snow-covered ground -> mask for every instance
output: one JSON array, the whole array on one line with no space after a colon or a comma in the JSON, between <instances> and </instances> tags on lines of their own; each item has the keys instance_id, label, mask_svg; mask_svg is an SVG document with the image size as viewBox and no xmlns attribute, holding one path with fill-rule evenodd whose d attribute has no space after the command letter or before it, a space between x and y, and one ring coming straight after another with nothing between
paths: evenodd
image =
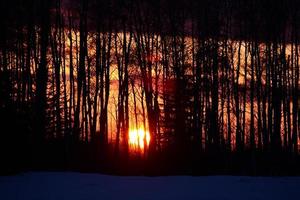
<instances>
[{"instance_id":1,"label":"snow-covered ground","mask_svg":"<svg viewBox=\"0 0 300 200\"><path fill-rule=\"evenodd\" d=\"M217 199L250 199L248 200L261 199L279 200L286 199L299 199L300 177L243 177L221 176L194 177L182 176L152 177L128 177L112 176L96 174L89 174L66 172L32 172L11 176L0 177L0 200L61 200L68 199L72 200L83 199L89 199L93 200L104 199L120 199L124 200L129 199L189 199L208 199L212 200Z\"/></svg>"}]
</instances>

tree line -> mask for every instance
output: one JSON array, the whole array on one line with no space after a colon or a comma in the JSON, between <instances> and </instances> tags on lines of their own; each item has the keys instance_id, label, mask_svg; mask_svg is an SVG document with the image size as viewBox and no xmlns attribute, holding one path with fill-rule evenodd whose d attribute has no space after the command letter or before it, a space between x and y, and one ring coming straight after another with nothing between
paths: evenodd
<instances>
[{"instance_id":1,"label":"tree line","mask_svg":"<svg viewBox=\"0 0 300 200\"><path fill-rule=\"evenodd\" d=\"M169 150L183 157L188 154L196 155L250 152L254 156L257 152L275 156L284 153L291 155L298 155L300 137L299 132L300 116L299 101L299 4L297 0L260 1L234 0L218 1L168 1L132 0L128 1L116 0L78 0L74 1L60 0L51 1L41 0L15 0L1 2L0 30L0 74L1 88L0 93L1 119L3 126L1 146L5 149L14 148L15 154L23 148L30 148L32 152L37 152L50 143L59 143L61 154L68 155L69 150L84 145L92 148L96 155L106 154L112 146L114 155L119 155L121 151L129 152L128 136L130 128L144 127L149 130L151 138L147 151L150 157Z\"/></svg>"}]
</instances>

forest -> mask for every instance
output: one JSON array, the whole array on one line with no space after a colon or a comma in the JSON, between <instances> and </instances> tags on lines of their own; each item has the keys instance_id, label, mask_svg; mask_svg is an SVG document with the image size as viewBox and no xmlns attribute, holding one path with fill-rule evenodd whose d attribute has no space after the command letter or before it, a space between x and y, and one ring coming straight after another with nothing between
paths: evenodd
<instances>
[{"instance_id":1,"label":"forest","mask_svg":"<svg viewBox=\"0 0 300 200\"><path fill-rule=\"evenodd\" d=\"M218 174L267 175L300 175L300 97L299 62L300 40L300 2L296 0L99 0L2 0L0 4L0 151L1 160L0 174L26 170L69 170L120 174L151 175L188 174L195 175Z\"/></svg>"}]
</instances>

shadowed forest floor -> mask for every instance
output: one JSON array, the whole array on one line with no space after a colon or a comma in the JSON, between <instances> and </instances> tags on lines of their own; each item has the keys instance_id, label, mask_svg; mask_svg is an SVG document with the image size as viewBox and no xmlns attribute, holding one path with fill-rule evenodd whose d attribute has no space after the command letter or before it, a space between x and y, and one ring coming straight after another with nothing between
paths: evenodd
<instances>
[{"instance_id":1,"label":"shadowed forest floor","mask_svg":"<svg viewBox=\"0 0 300 200\"><path fill-rule=\"evenodd\" d=\"M286 152L279 152L275 155L271 153L243 151L239 153L222 151L214 152L199 152L191 150L183 152L167 150L145 155L121 152L117 153L110 145L105 149L98 148L88 145L75 145L66 152L63 145L59 145L57 144L44 144L41 151L34 151L33 147L32 152L28 151L29 147L25 148L20 145L19 148L11 148L11 157L3 157L0 174L5 175L29 171L69 171L95 173L101 173L117 175L137 176L190 175L194 176L211 175L225 175L248 176L300 176L299 167L300 157Z\"/></svg>"}]
</instances>

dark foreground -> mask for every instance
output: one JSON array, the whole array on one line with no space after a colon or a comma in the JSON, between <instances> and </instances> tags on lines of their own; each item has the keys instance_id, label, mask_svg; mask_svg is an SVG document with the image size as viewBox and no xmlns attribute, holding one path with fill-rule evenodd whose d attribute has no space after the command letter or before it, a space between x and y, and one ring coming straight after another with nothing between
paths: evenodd
<instances>
[{"instance_id":1,"label":"dark foreground","mask_svg":"<svg viewBox=\"0 0 300 200\"><path fill-rule=\"evenodd\" d=\"M64 199L70 199L74 200L81 199L155 199L208 199L212 200L217 199L252 199L261 199L265 200L270 199L274 200L291 199L298 199L298 189L300 182L300 177L282 177L278 178L264 177L250 177L216 176L198 177L180 176L158 177L125 177L94 174L75 173L67 172L31 172L12 176L0 177L0 199L13 200L41 199L45 200Z\"/></svg>"}]
</instances>

